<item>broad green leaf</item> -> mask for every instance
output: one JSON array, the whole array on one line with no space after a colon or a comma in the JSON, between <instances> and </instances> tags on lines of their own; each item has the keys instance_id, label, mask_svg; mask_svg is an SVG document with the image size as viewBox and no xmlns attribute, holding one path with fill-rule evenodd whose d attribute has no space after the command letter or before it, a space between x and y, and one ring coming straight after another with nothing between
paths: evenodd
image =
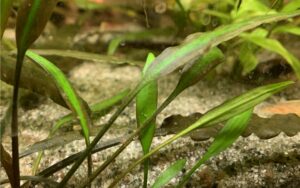
<instances>
[{"instance_id":1,"label":"broad green leaf","mask_svg":"<svg viewBox=\"0 0 300 188\"><path fill-rule=\"evenodd\" d=\"M244 75L244 76L250 72L255 69L255 68L258 64L258 61L254 53L254 49L255 49L253 45L250 45L252 44L248 42L244 42L241 46L239 54L239 58L241 65L242 63L243 68L242 75Z\"/></svg>"},{"instance_id":2,"label":"broad green leaf","mask_svg":"<svg viewBox=\"0 0 300 188\"><path fill-rule=\"evenodd\" d=\"M162 148L168 145L183 136L198 128L204 127L206 126L210 126L216 123L224 121L252 108L275 93L289 86L295 82L290 81L280 82L282 83L270 84L265 86L259 87L237 97L225 102L209 111L205 114L198 120L187 128L164 142L156 147L148 153L139 159L134 163L128 167L128 169L123 172L120 176L116 178L112 184L108 187L113 187L129 172L139 164L149 157L157 152Z\"/></svg>"},{"instance_id":3,"label":"broad green leaf","mask_svg":"<svg viewBox=\"0 0 300 188\"><path fill-rule=\"evenodd\" d=\"M10 12L12 6L13 0L1 0L0 4L1 6L0 19L1 17L0 34L0 39L2 39L3 34L6 27L6 26Z\"/></svg>"},{"instance_id":4,"label":"broad green leaf","mask_svg":"<svg viewBox=\"0 0 300 188\"><path fill-rule=\"evenodd\" d=\"M242 36L244 37L243 38L250 42L251 42L266 49L279 54L280 55L290 64L298 78L299 80L300 78L300 61L292 54L287 51L278 40L261 37L259 37L253 36L253 37L246 34Z\"/></svg>"},{"instance_id":5,"label":"broad green leaf","mask_svg":"<svg viewBox=\"0 0 300 188\"><path fill-rule=\"evenodd\" d=\"M291 25L284 25L276 27L273 31L275 33L288 33L296 35L300 35L300 28L299 26Z\"/></svg>"},{"instance_id":6,"label":"broad green leaf","mask_svg":"<svg viewBox=\"0 0 300 188\"><path fill-rule=\"evenodd\" d=\"M138 127L142 125L147 119L151 117L154 112L156 111L157 107L158 94L158 90L157 81L152 81L147 85L137 94L136 99L136 113L137 125ZM149 124L149 125L142 130L140 134L140 140L144 154L148 153L152 142L155 131L156 126L155 117ZM144 187L147 187L148 174L149 164L149 160L146 160L144 164ZM155 58L155 56L151 53L149 53L143 70L143 75L144 73Z\"/></svg>"},{"instance_id":7,"label":"broad green leaf","mask_svg":"<svg viewBox=\"0 0 300 188\"><path fill-rule=\"evenodd\" d=\"M180 182L177 187L183 187L185 183L199 167L212 157L217 155L221 152L225 150L232 145L235 141L243 132L247 126L248 123L250 119L252 113L252 109L245 111L238 115L228 120L228 121L215 138L213 142L210 146L207 151L200 160L199 159L196 163L188 173L184 176Z\"/></svg>"},{"instance_id":8,"label":"broad green leaf","mask_svg":"<svg viewBox=\"0 0 300 188\"><path fill-rule=\"evenodd\" d=\"M86 109L83 103L80 99L75 91L67 79L64 75L61 70L60 70L54 65L46 59L36 54L31 51L27 51L26 55L44 69L52 76L61 92L66 102L67 103L74 114L79 120L83 131L86 142L87 143L89 143L89 126L91 125L91 121L89 116L88 113L88 109Z\"/></svg>"},{"instance_id":9,"label":"broad green leaf","mask_svg":"<svg viewBox=\"0 0 300 188\"><path fill-rule=\"evenodd\" d=\"M292 13L283 13L273 14L252 18L248 20L235 23L221 27L220 27L213 31L202 34L194 35L188 40L182 44L176 47L170 47L163 51L154 61L147 70L144 77L142 81L142 85L152 80L154 80L169 73L173 71L182 65L196 60L207 51L211 48L216 46L221 43L229 40L237 36L243 32L256 27L262 24L278 21L290 18L295 16L300 15L300 11L296 11Z\"/></svg>"},{"instance_id":10,"label":"broad green leaf","mask_svg":"<svg viewBox=\"0 0 300 188\"><path fill-rule=\"evenodd\" d=\"M160 188L167 184L172 178L173 178L184 168L186 161L185 159L182 159L177 161L169 167L163 172L160 175L155 181L155 182L152 186L152 188Z\"/></svg>"},{"instance_id":11,"label":"broad green leaf","mask_svg":"<svg viewBox=\"0 0 300 188\"><path fill-rule=\"evenodd\" d=\"M155 111L157 108L157 98L158 92L157 85L156 81L153 81L146 86L140 91L136 97L136 109L137 125L139 126L143 124ZM141 133L140 137L144 153L148 153L151 144L155 129L155 121L154 119L145 130ZM150 64L155 58L153 54L149 53L143 72L145 72Z\"/></svg>"},{"instance_id":12,"label":"broad green leaf","mask_svg":"<svg viewBox=\"0 0 300 188\"><path fill-rule=\"evenodd\" d=\"M52 13L52 12L56 5L58 0L49 0L45 1L41 0L24 0L21 4L18 11L16 30L16 39L17 43L18 53L25 53L25 52L30 46L39 36L43 30Z\"/></svg>"},{"instance_id":13,"label":"broad green leaf","mask_svg":"<svg viewBox=\"0 0 300 188\"><path fill-rule=\"evenodd\" d=\"M294 0L290 1L287 5L285 5L281 11L284 12L289 12L294 11L300 8L300 0Z\"/></svg>"}]
</instances>

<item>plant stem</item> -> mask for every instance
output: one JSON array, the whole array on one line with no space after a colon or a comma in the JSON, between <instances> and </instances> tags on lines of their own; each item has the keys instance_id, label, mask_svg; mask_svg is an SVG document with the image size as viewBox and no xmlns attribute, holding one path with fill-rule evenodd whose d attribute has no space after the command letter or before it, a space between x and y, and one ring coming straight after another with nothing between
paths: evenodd
<instances>
[{"instance_id":1,"label":"plant stem","mask_svg":"<svg viewBox=\"0 0 300 188\"><path fill-rule=\"evenodd\" d=\"M58 188L63 188L81 164L86 157L92 150L96 145L98 142L111 126L114 122L128 105L134 98L144 85L142 84L138 84L134 90L130 92L130 93L127 98L115 113L110 119L107 124L105 124L88 147L85 150L81 156L73 166L61 182L59 183Z\"/></svg>"},{"instance_id":2,"label":"plant stem","mask_svg":"<svg viewBox=\"0 0 300 188\"><path fill-rule=\"evenodd\" d=\"M14 78L13 98L12 99L12 114L11 129L12 149L12 166L13 170L14 182L12 182L12 187L17 188L21 187L20 186L20 179L19 158L19 152L18 131L18 98L19 88L20 78L23 60L24 60L25 52L18 52Z\"/></svg>"},{"instance_id":3,"label":"plant stem","mask_svg":"<svg viewBox=\"0 0 300 188\"><path fill-rule=\"evenodd\" d=\"M147 188L147 184L149 171L150 160L148 159L149 160L145 160L144 163L144 177L143 184L143 188Z\"/></svg>"}]
</instances>

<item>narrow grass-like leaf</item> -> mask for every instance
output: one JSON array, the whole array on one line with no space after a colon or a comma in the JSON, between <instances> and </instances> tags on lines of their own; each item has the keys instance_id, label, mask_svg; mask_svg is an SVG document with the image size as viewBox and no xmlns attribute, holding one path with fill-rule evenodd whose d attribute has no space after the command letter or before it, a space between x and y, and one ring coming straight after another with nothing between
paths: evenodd
<instances>
[{"instance_id":1,"label":"narrow grass-like leaf","mask_svg":"<svg viewBox=\"0 0 300 188\"><path fill-rule=\"evenodd\" d=\"M140 91L136 97L136 112L137 126L139 127L156 111L157 107L158 89L157 85L157 81L152 81ZM153 137L155 132L156 124L155 119L153 119L151 123L141 131L140 138L140 140L144 154L148 153L149 152ZM148 179L149 159L144 161L144 182L143 187L146 188L147 186ZM149 52L143 72L144 75L144 73L155 58L154 54L150 53Z\"/></svg>"},{"instance_id":2,"label":"narrow grass-like leaf","mask_svg":"<svg viewBox=\"0 0 300 188\"><path fill-rule=\"evenodd\" d=\"M144 77L143 82L147 83L149 81L154 80L161 76L163 76L175 70L180 66L193 61L197 59L207 51L211 48L214 47L223 42L231 39L237 36L243 32L256 27L262 24L287 19L295 16L300 15L300 11L296 11L292 13L284 13L272 14L264 16L255 17L248 20L235 23L226 26L220 27L213 31L204 34L196 35L195 34L193 38L191 37L184 43L176 47L170 47L163 51L154 61L147 70Z\"/></svg>"},{"instance_id":3,"label":"narrow grass-like leaf","mask_svg":"<svg viewBox=\"0 0 300 188\"><path fill-rule=\"evenodd\" d=\"M225 150L232 145L235 141L243 132L247 126L248 123L250 119L252 113L252 109L250 109L228 120L228 121L215 138L213 142L210 146L207 151L200 160L199 159L196 163L188 173L184 176L180 182L177 187L183 187L186 182L199 167L212 157L217 155L221 152Z\"/></svg>"},{"instance_id":4,"label":"narrow grass-like leaf","mask_svg":"<svg viewBox=\"0 0 300 188\"><path fill-rule=\"evenodd\" d=\"M27 56L39 65L44 69L52 76L56 83L59 88L63 94L64 99L65 99L72 110L75 116L79 119L85 138L86 142L89 142L89 126L91 125L91 121L89 116L88 113L88 109L86 109L82 102L79 98L77 94L67 79L64 75L61 70L60 70L53 64L46 59L41 56L38 55L31 51L28 51L26 54Z\"/></svg>"},{"instance_id":5,"label":"narrow grass-like leaf","mask_svg":"<svg viewBox=\"0 0 300 188\"><path fill-rule=\"evenodd\" d=\"M160 188L164 186L166 184L173 178L184 168L186 161L185 159L182 159L177 161L169 167L163 172L160 175L155 181L151 188Z\"/></svg>"},{"instance_id":6,"label":"narrow grass-like leaf","mask_svg":"<svg viewBox=\"0 0 300 188\"><path fill-rule=\"evenodd\" d=\"M72 110L74 114L79 120L83 133L87 147L90 143L89 134L89 128L92 124L92 122L88 113L89 108L88 110L87 108L83 102L78 96L74 89L73 89L71 85L60 69L59 69L53 64L46 59L39 55L34 53L35 52L28 51L26 54L27 56L39 65L44 69L52 76L61 92L66 102ZM89 175L91 172L91 167L92 165L91 156L89 152L88 163L88 167L89 165L88 171Z\"/></svg>"},{"instance_id":7,"label":"narrow grass-like leaf","mask_svg":"<svg viewBox=\"0 0 300 188\"><path fill-rule=\"evenodd\" d=\"M66 50L48 49L34 49L32 51L40 55L45 56L53 56L68 57L83 60L97 62L101 63L105 63L118 64L116 65L123 64L129 64L131 65L142 66L144 63L140 61L122 59L117 57L104 55L87 52L72 50Z\"/></svg>"},{"instance_id":8,"label":"narrow grass-like leaf","mask_svg":"<svg viewBox=\"0 0 300 188\"><path fill-rule=\"evenodd\" d=\"M27 89L35 93L48 97L56 103L66 108L70 108L69 107L64 100L60 92L55 83L49 74L43 69L38 65L27 59L25 59L22 68L22 73L20 79L19 87L22 88ZM1 80L13 86L14 82L14 73L16 64L15 59L9 56L5 52L1 51Z\"/></svg>"},{"instance_id":9,"label":"narrow grass-like leaf","mask_svg":"<svg viewBox=\"0 0 300 188\"><path fill-rule=\"evenodd\" d=\"M294 83L295 82L289 81L285 82L278 83L276 84L272 84L256 88L242 95L225 102L217 107L209 111L198 120L187 128L156 147L147 154L140 158L136 162L129 166L127 170L126 170L118 177L115 180L109 187L113 187L129 172L139 164L152 155L157 152L162 148L168 145L179 138L185 135L198 128L203 127L206 125L213 125L211 124L227 120L241 113L242 112L250 109L275 93L285 88Z\"/></svg>"},{"instance_id":10,"label":"narrow grass-like leaf","mask_svg":"<svg viewBox=\"0 0 300 188\"><path fill-rule=\"evenodd\" d=\"M1 6L0 18L1 23L0 28L0 39L2 39L3 34L6 27L6 26L10 12L12 6L13 0L1 0L0 4Z\"/></svg>"},{"instance_id":11,"label":"narrow grass-like leaf","mask_svg":"<svg viewBox=\"0 0 300 188\"><path fill-rule=\"evenodd\" d=\"M169 36L174 33L172 29L168 28L164 29L148 29L144 31L135 32L122 34L123 35L116 36L111 40L108 46L107 53L109 55L113 55L116 51L120 44L123 42L137 41L138 40L145 41L153 39L153 37L162 36Z\"/></svg>"},{"instance_id":12,"label":"narrow grass-like leaf","mask_svg":"<svg viewBox=\"0 0 300 188\"><path fill-rule=\"evenodd\" d=\"M280 55L290 64L298 78L299 80L300 78L300 61L292 54L288 52L278 40L261 37L255 36L249 36L251 35L244 34L243 37L244 39L264 48L271 51L279 54Z\"/></svg>"},{"instance_id":13,"label":"narrow grass-like leaf","mask_svg":"<svg viewBox=\"0 0 300 188\"><path fill-rule=\"evenodd\" d=\"M12 119L11 123L12 139L12 148L13 168L15 180L13 187L20 187L20 183L19 156L19 151L18 147L19 143L18 138L18 98L20 78L22 66L26 51L35 40L36 40L43 30L47 22L50 17L55 6L56 6L57 0L50 0L46 1L40 0L26 0L21 3L18 11L16 29L17 56L16 66L14 74L14 85L12 101Z\"/></svg>"}]
</instances>

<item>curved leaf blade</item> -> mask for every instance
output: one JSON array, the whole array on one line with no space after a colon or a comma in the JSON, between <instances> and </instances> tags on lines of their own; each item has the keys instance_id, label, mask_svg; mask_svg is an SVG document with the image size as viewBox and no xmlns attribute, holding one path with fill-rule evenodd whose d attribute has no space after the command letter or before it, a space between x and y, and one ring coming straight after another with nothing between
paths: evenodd
<instances>
[{"instance_id":1,"label":"curved leaf blade","mask_svg":"<svg viewBox=\"0 0 300 188\"><path fill-rule=\"evenodd\" d=\"M194 166L192 168L182 179L179 183L177 187L183 187L185 183L199 167L212 157L217 155L221 152L225 150L233 144L236 140L243 132L246 128L249 121L252 113L252 109L250 109L228 120L224 127L221 130L215 138L213 142L210 146L207 151L200 160L198 160Z\"/></svg>"},{"instance_id":2,"label":"curved leaf blade","mask_svg":"<svg viewBox=\"0 0 300 188\"><path fill-rule=\"evenodd\" d=\"M138 127L142 125L155 111L157 108L157 98L158 92L157 85L156 81L153 81L146 86L137 94L136 99L136 111L137 123ZM140 135L140 138L144 153L148 153L151 144L155 129L155 118L149 125L148 127L144 129ZM149 53L147 59L143 72L145 72L150 64L155 58L153 54Z\"/></svg>"},{"instance_id":3,"label":"curved leaf blade","mask_svg":"<svg viewBox=\"0 0 300 188\"><path fill-rule=\"evenodd\" d=\"M160 175L155 181L151 188L159 188L163 187L166 184L174 177L184 168L186 161L185 159L182 159L177 161L169 167L163 172Z\"/></svg>"},{"instance_id":4,"label":"curved leaf blade","mask_svg":"<svg viewBox=\"0 0 300 188\"><path fill-rule=\"evenodd\" d=\"M46 59L41 56L38 55L31 51L27 51L26 55L44 69L52 76L61 92L63 93L62 97L63 96L66 102L75 115L76 115L80 122L86 142L89 143L89 126L91 125L91 121L89 116L88 113L88 109L86 108L69 82L62 72L61 70L60 70L54 65Z\"/></svg>"}]
</instances>

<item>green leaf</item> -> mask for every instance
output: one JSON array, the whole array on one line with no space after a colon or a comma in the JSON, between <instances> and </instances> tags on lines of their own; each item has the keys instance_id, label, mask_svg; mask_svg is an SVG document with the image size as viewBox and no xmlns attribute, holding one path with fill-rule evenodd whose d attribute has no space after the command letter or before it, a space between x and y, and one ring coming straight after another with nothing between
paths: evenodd
<instances>
[{"instance_id":1,"label":"green leaf","mask_svg":"<svg viewBox=\"0 0 300 188\"><path fill-rule=\"evenodd\" d=\"M188 173L184 176L180 182L177 187L183 187L185 183L199 167L212 157L217 155L221 152L225 150L233 144L236 140L243 132L246 128L249 121L252 113L252 109L250 109L228 120L228 121L215 138L213 142L210 146L207 151L200 160L199 159L196 163Z\"/></svg>"},{"instance_id":2,"label":"green leaf","mask_svg":"<svg viewBox=\"0 0 300 188\"><path fill-rule=\"evenodd\" d=\"M25 52L30 46L39 36L42 32L44 28L52 13L52 12L56 5L58 0L49 0L45 1L41 0L24 0L19 8L18 12L16 30L16 37L18 52Z\"/></svg>"},{"instance_id":3,"label":"green leaf","mask_svg":"<svg viewBox=\"0 0 300 188\"><path fill-rule=\"evenodd\" d=\"M1 20L0 21L1 21L0 30L0 39L2 39L3 34L6 27L7 22L9 17L11 8L12 6L13 0L1 0L1 9L0 16Z\"/></svg>"},{"instance_id":4,"label":"green leaf","mask_svg":"<svg viewBox=\"0 0 300 188\"><path fill-rule=\"evenodd\" d=\"M157 81L152 81L147 85L137 94L136 99L136 115L137 123L138 127L142 125L147 119L151 117L154 112L156 111L157 107L158 90ZM148 153L152 142L156 127L155 118L149 123L149 125L141 131L140 136L140 140L144 154ZM148 172L149 166L149 160L146 160L144 164L144 187L147 187ZM143 71L143 75L144 73L155 58L155 56L151 53L149 53Z\"/></svg>"},{"instance_id":5,"label":"green leaf","mask_svg":"<svg viewBox=\"0 0 300 188\"><path fill-rule=\"evenodd\" d=\"M156 37L169 37L170 35L174 35L174 30L173 30L169 28L164 28L166 29L148 29L144 31L132 32L130 32L115 36L110 42L108 46L107 53L109 55L113 55L116 51L119 46L122 42L139 41L149 41Z\"/></svg>"},{"instance_id":6,"label":"green leaf","mask_svg":"<svg viewBox=\"0 0 300 188\"><path fill-rule=\"evenodd\" d=\"M162 148L168 145L183 136L198 128L203 127L210 126L216 123L224 121L233 117L245 111L250 109L275 93L285 88L294 83L291 81L281 82L282 83L271 84L254 89L244 94L225 102L209 111L205 114L198 120L187 128L182 131L164 142L153 149L148 153L139 159L131 165L118 177L115 180L109 187L113 187L129 172L139 164L149 157L157 152Z\"/></svg>"},{"instance_id":7,"label":"green leaf","mask_svg":"<svg viewBox=\"0 0 300 188\"><path fill-rule=\"evenodd\" d=\"M188 64L185 66L182 74L176 87L176 93L180 93L185 89L195 84L206 76L206 74L218 64L219 64L220 60L224 58L224 56L221 50L215 47L201 57L194 63L191 66Z\"/></svg>"},{"instance_id":8,"label":"green leaf","mask_svg":"<svg viewBox=\"0 0 300 188\"><path fill-rule=\"evenodd\" d=\"M155 111L157 108L157 98L158 92L157 85L156 81L153 81L146 86L140 91L136 97L136 109L137 125L139 126L143 124ZM140 137L144 153L148 153L151 144L155 129L155 121L154 119L145 130L141 133ZM145 72L145 71L150 64L155 58L153 54L149 53L143 72Z\"/></svg>"},{"instance_id":9,"label":"green leaf","mask_svg":"<svg viewBox=\"0 0 300 188\"><path fill-rule=\"evenodd\" d=\"M243 68L242 75L244 75L244 76L250 72L255 69L255 68L258 64L258 61L254 53L254 48L252 44L248 42L244 42L241 46L239 54L239 58L241 65L242 63Z\"/></svg>"},{"instance_id":10,"label":"green leaf","mask_svg":"<svg viewBox=\"0 0 300 188\"><path fill-rule=\"evenodd\" d=\"M152 186L152 188L160 188L167 184L172 178L173 178L184 168L186 161L185 159L182 159L177 161L169 167L163 172L160 175L155 181L155 182Z\"/></svg>"},{"instance_id":11,"label":"green leaf","mask_svg":"<svg viewBox=\"0 0 300 188\"><path fill-rule=\"evenodd\" d=\"M251 36L250 36L246 34L242 36L244 37L243 38L253 43L266 49L276 53L280 55L290 64L298 78L299 80L300 78L300 61L292 54L287 51L278 40L261 37Z\"/></svg>"},{"instance_id":12,"label":"green leaf","mask_svg":"<svg viewBox=\"0 0 300 188\"><path fill-rule=\"evenodd\" d=\"M193 62L210 49L225 41L227 41L237 36L243 32L256 27L262 24L287 19L299 15L300 11L296 11L292 13L283 13L273 14L252 18L248 20L231 24L226 26L220 27L213 31L202 34L196 34L189 36L187 40L182 44L178 46L174 47L170 47L163 51L154 61L147 70L144 77L142 81L142 85L148 82L156 79L161 76L163 76L173 71L179 67L189 62Z\"/></svg>"},{"instance_id":13,"label":"green leaf","mask_svg":"<svg viewBox=\"0 0 300 188\"><path fill-rule=\"evenodd\" d=\"M294 11L300 8L300 0L294 0L290 1L287 5L285 5L281 11L284 12L289 12Z\"/></svg>"},{"instance_id":14,"label":"green leaf","mask_svg":"<svg viewBox=\"0 0 300 188\"><path fill-rule=\"evenodd\" d=\"M244 2L243 0L240 6L239 10L238 10L236 15L234 15L234 19L243 19L248 18L254 16L264 15L267 13L265 12L271 13L275 13L277 12L273 10L268 7L263 1L259 0L245 0Z\"/></svg>"},{"instance_id":15,"label":"green leaf","mask_svg":"<svg viewBox=\"0 0 300 188\"><path fill-rule=\"evenodd\" d=\"M273 31L275 33L288 33L296 35L300 35L300 28L299 26L291 25L284 25L276 27Z\"/></svg>"},{"instance_id":16,"label":"green leaf","mask_svg":"<svg viewBox=\"0 0 300 188\"><path fill-rule=\"evenodd\" d=\"M73 112L75 116L79 119L83 132L86 142L87 143L89 143L89 126L91 125L91 121L89 116L88 114L88 110L80 99L75 91L67 79L64 75L61 70L60 70L53 64L46 59L41 56L38 55L31 51L27 51L26 55L44 69L52 76L55 81L65 100L68 105Z\"/></svg>"},{"instance_id":17,"label":"green leaf","mask_svg":"<svg viewBox=\"0 0 300 188\"><path fill-rule=\"evenodd\" d=\"M68 108L67 104L66 104L52 78L47 73L47 72L38 65L29 60L25 60L22 69L22 73L20 79L19 87L22 88L27 89L31 91L50 98L56 103L66 108ZM7 84L14 85L14 71L15 73L16 62L14 58L5 53L5 51L1 51L1 80L7 83Z\"/></svg>"},{"instance_id":18,"label":"green leaf","mask_svg":"<svg viewBox=\"0 0 300 188\"><path fill-rule=\"evenodd\" d=\"M110 56L93 53L86 52L73 50L67 50L47 49L34 49L32 51L40 55L45 56L53 56L68 57L83 60L97 62L101 63L105 63L118 64L116 65L123 64L127 63L126 64L142 66L144 63L140 61L130 60L125 59L123 58L119 58L114 56Z\"/></svg>"}]
</instances>

